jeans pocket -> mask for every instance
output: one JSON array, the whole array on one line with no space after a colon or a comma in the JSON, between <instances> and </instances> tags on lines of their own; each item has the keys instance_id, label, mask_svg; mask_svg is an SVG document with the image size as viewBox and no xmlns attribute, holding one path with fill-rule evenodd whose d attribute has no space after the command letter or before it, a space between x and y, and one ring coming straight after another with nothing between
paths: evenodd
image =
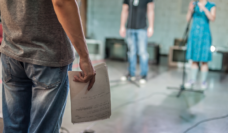
<instances>
[{"instance_id":1,"label":"jeans pocket","mask_svg":"<svg viewBox=\"0 0 228 133\"><path fill-rule=\"evenodd\" d=\"M62 80L62 72L61 67L52 67L42 66L38 66L34 65L33 70L33 78L32 78L35 85L35 88L38 89L53 89L58 88L58 87L60 84Z\"/></svg>"},{"instance_id":2,"label":"jeans pocket","mask_svg":"<svg viewBox=\"0 0 228 133\"><path fill-rule=\"evenodd\" d=\"M58 81L53 83L47 84L49 83L44 83L37 81L35 81L36 89L53 89L58 87L61 82L62 81Z\"/></svg>"}]
</instances>

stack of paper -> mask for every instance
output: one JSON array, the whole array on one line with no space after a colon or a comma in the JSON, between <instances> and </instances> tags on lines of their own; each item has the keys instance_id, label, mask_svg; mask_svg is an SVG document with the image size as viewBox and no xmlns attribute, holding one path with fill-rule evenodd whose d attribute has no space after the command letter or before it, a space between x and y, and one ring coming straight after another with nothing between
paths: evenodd
<instances>
[{"instance_id":1,"label":"stack of paper","mask_svg":"<svg viewBox=\"0 0 228 133\"><path fill-rule=\"evenodd\" d=\"M92 121L110 118L111 114L111 102L110 87L107 69L105 62L101 64L97 65L94 67L96 72L96 79L95 83L93 87L90 91L87 91L87 86L88 88L89 83L81 83L73 81L74 76L79 74L79 72L75 71L69 71L68 74L70 85L71 106L72 122L73 123L87 122Z\"/></svg>"}]
</instances>

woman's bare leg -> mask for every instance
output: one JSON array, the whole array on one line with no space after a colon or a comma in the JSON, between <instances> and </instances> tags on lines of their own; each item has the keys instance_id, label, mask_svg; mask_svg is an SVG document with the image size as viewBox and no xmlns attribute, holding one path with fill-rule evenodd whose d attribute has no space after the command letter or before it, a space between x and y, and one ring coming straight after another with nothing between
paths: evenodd
<instances>
[{"instance_id":1,"label":"woman's bare leg","mask_svg":"<svg viewBox=\"0 0 228 133\"><path fill-rule=\"evenodd\" d=\"M204 71L208 72L208 63L206 62L202 62L201 71L202 72L206 72Z\"/></svg>"}]
</instances>

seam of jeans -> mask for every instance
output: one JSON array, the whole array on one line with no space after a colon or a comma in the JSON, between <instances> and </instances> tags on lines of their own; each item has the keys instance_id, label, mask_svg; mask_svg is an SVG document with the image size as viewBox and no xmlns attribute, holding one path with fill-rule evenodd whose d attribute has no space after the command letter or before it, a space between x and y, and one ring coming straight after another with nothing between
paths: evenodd
<instances>
[{"instance_id":1,"label":"seam of jeans","mask_svg":"<svg viewBox=\"0 0 228 133\"><path fill-rule=\"evenodd\" d=\"M57 86L62 82L60 80L56 82L49 85L47 85L43 83L38 81L34 81L36 84L41 86L45 88L46 89L50 89Z\"/></svg>"},{"instance_id":2,"label":"seam of jeans","mask_svg":"<svg viewBox=\"0 0 228 133\"><path fill-rule=\"evenodd\" d=\"M59 116L58 121L56 122L55 127L53 133L55 133L56 130L58 126L61 117L61 115ZM64 83L64 90L66 88L67 89L68 86L67 86L67 83ZM61 110L61 114L63 113L65 107L62 108L62 110ZM67 92L65 92L64 97L67 95ZM62 103L62 107L64 105L64 102ZM65 80L65 82L68 82ZM66 79L66 78L65 78Z\"/></svg>"},{"instance_id":3,"label":"seam of jeans","mask_svg":"<svg viewBox=\"0 0 228 133\"><path fill-rule=\"evenodd\" d=\"M68 92L68 90L67 92L68 88L68 84L70 83L66 83L70 81L69 80L67 76L68 76L66 73L66 78L64 78L65 80L64 86L66 90L66 91L64 95L64 97L68 98L66 97ZM58 121L56 123L53 133L55 132L58 126L61 116L59 116ZM73 69L69 67L73 67L72 66L73 63L72 63L68 65L67 72L71 70ZM62 111L61 109L61 114L64 113L64 109L65 109L64 105L64 101L62 105L63 105ZM66 102L65 100L65 104L66 106ZM63 71L63 66L62 69Z\"/></svg>"}]
</instances>

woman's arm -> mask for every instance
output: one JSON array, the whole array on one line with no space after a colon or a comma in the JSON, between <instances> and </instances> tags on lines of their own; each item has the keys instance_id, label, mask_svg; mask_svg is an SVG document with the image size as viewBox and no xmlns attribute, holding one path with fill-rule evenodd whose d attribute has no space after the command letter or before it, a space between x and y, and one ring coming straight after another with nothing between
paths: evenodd
<instances>
[{"instance_id":1,"label":"woman's arm","mask_svg":"<svg viewBox=\"0 0 228 133\"><path fill-rule=\"evenodd\" d=\"M200 3L198 3L199 7L204 11L207 17L210 21L215 21L216 17L216 7L212 7L210 12L205 6Z\"/></svg>"},{"instance_id":2,"label":"woman's arm","mask_svg":"<svg viewBox=\"0 0 228 133\"><path fill-rule=\"evenodd\" d=\"M193 3L195 2L191 1L189 5L188 13L187 14L186 18L188 22L190 21L192 17L192 13L194 12L194 7L195 7Z\"/></svg>"}]
</instances>

